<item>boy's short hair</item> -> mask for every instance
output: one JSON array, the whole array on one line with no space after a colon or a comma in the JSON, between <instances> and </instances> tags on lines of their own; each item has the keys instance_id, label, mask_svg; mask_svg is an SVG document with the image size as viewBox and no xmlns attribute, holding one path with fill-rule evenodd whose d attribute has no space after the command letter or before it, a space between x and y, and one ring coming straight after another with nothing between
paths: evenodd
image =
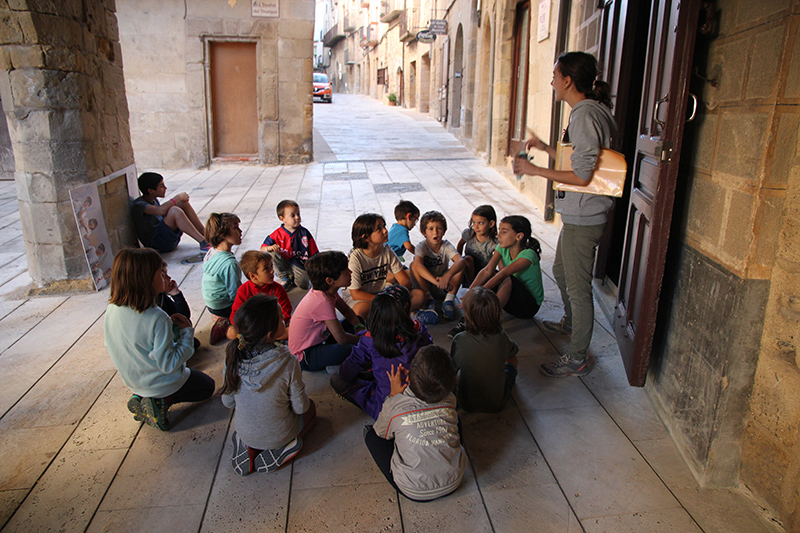
<instances>
[{"instance_id":1,"label":"boy's short hair","mask_svg":"<svg viewBox=\"0 0 800 533\"><path fill-rule=\"evenodd\" d=\"M295 201L290 199L286 199L281 201L277 205L276 210L278 218L283 217L285 209L288 207L299 208L299 204Z\"/></svg>"},{"instance_id":2,"label":"boy's short hair","mask_svg":"<svg viewBox=\"0 0 800 533\"><path fill-rule=\"evenodd\" d=\"M319 291L326 291L331 287L326 278L337 279L348 266L348 259L346 255L339 251L324 251L314 255L306 261L305 266L306 272L313 288Z\"/></svg>"},{"instance_id":3,"label":"boy's short hair","mask_svg":"<svg viewBox=\"0 0 800 533\"><path fill-rule=\"evenodd\" d=\"M420 216L420 210L410 201L405 200L401 200L397 205L394 210L394 216L397 221L404 220L408 214Z\"/></svg>"},{"instance_id":4,"label":"boy's short hair","mask_svg":"<svg viewBox=\"0 0 800 533\"><path fill-rule=\"evenodd\" d=\"M353 224L351 236L353 244L353 248L360 249L364 249L368 247L367 239L364 237L369 235L373 232L378 221L381 220L385 225L385 220L381 215L373 213L366 213L357 217Z\"/></svg>"},{"instance_id":5,"label":"boy's short hair","mask_svg":"<svg viewBox=\"0 0 800 533\"><path fill-rule=\"evenodd\" d=\"M140 190L143 194L148 194L149 190L155 190L158 186L160 182L164 179L162 175L152 172L144 172L138 179L138 186Z\"/></svg>"},{"instance_id":6,"label":"boy's short hair","mask_svg":"<svg viewBox=\"0 0 800 533\"><path fill-rule=\"evenodd\" d=\"M456 370L447 351L437 345L427 345L419 350L413 360L409 372L409 386L415 395L427 403L438 403L454 390L457 382Z\"/></svg>"},{"instance_id":7,"label":"boy's short hair","mask_svg":"<svg viewBox=\"0 0 800 533\"><path fill-rule=\"evenodd\" d=\"M447 231L447 223L445 218L443 214L437 211L429 211L422 215L420 222L420 232L424 235L428 223L433 222L440 222L445 232Z\"/></svg>"},{"instance_id":8,"label":"boy's short hair","mask_svg":"<svg viewBox=\"0 0 800 533\"><path fill-rule=\"evenodd\" d=\"M231 232L240 221L239 217L231 213L212 213L207 221L204 232L204 238L211 246L216 248Z\"/></svg>"},{"instance_id":9,"label":"boy's short hair","mask_svg":"<svg viewBox=\"0 0 800 533\"><path fill-rule=\"evenodd\" d=\"M502 331L502 309L497 295L491 290L480 286L471 289L466 293L462 301L462 307L465 320L466 331L471 334L478 335L494 335Z\"/></svg>"},{"instance_id":10,"label":"boy's short hair","mask_svg":"<svg viewBox=\"0 0 800 533\"><path fill-rule=\"evenodd\" d=\"M246 252L245 252L239 262L240 268L247 278L252 274L256 274L260 266L265 263L272 263L272 258L268 253L256 250L251 250Z\"/></svg>"}]
</instances>

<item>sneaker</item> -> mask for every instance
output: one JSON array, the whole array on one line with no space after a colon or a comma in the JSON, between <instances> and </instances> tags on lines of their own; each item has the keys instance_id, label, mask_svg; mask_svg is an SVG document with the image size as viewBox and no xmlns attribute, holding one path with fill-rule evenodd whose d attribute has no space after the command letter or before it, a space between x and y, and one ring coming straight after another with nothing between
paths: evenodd
<instances>
[{"instance_id":1,"label":"sneaker","mask_svg":"<svg viewBox=\"0 0 800 533\"><path fill-rule=\"evenodd\" d=\"M544 320L540 323L543 330L546 332L555 334L568 336L571 335L572 330L572 326L565 324L565 319L562 317L560 321L556 322Z\"/></svg>"},{"instance_id":2,"label":"sneaker","mask_svg":"<svg viewBox=\"0 0 800 533\"><path fill-rule=\"evenodd\" d=\"M299 452L302 446L302 440L299 436L284 447L272 450L265 450L256 456L253 462L254 471L262 473L265 472L272 472L278 469L284 464L293 459Z\"/></svg>"},{"instance_id":3,"label":"sneaker","mask_svg":"<svg viewBox=\"0 0 800 533\"><path fill-rule=\"evenodd\" d=\"M454 301L452 300L442 302L442 313L446 319L450 320L454 320L456 317Z\"/></svg>"},{"instance_id":4,"label":"sneaker","mask_svg":"<svg viewBox=\"0 0 800 533\"><path fill-rule=\"evenodd\" d=\"M143 398L140 403L141 403L144 420L147 424L157 428L163 431L169 430L170 426L167 416L168 409L169 407L165 399L153 398Z\"/></svg>"},{"instance_id":5,"label":"sneaker","mask_svg":"<svg viewBox=\"0 0 800 533\"><path fill-rule=\"evenodd\" d=\"M207 253L212 247L211 245L204 240L202 240L199 244L200 249L203 254Z\"/></svg>"},{"instance_id":6,"label":"sneaker","mask_svg":"<svg viewBox=\"0 0 800 533\"><path fill-rule=\"evenodd\" d=\"M438 315L435 310L429 309L419 309L415 315L415 319L422 324L430 325L434 325L439 323L439 319Z\"/></svg>"},{"instance_id":7,"label":"sneaker","mask_svg":"<svg viewBox=\"0 0 800 533\"><path fill-rule=\"evenodd\" d=\"M284 278L276 278L277 280L283 287L287 292L291 290L294 286L294 282L290 279Z\"/></svg>"},{"instance_id":8,"label":"sneaker","mask_svg":"<svg viewBox=\"0 0 800 533\"><path fill-rule=\"evenodd\" d=\"M134 420L141 422L145 420L146 416L142 408L141 403L142 397L134 394L130 398L127 403L127 407L130 412L134 414Z\"/></svg>"},{"instance_id":9,"label":"sneaker","mask_svg":"<svg viewBox=\"0 0 800 533\"><path fill-rule=\"evenodd\" d=\"M581 376L587 375L591 370L588 364L588 359L578 360L572 358L565 354L554 362L541 365L541 371L545 376L552 377L558 377Z\"/></svg>"},{"instance_id":10,"label":"sneaker","mask_svg":"<svg viewBox=\"0 0 800 533\"><path fill-rule=\"evenodd\" d=\"M210 344L214 345L227 338L227 330L230 325L227 319L219 317L216 321L212 328L210 336Z\"/></svg>"},{"instance_id":11,"label":"sneaker","mask_svg":"<svg viewBox=\"0 0 800 533\"><path fill-rule=\"evenodd\" d=\"M464 320L462 319L451 329L447 332L448 337L453 338L458 334L464 332L466 329Z\"/></svg>"}]
</instances>

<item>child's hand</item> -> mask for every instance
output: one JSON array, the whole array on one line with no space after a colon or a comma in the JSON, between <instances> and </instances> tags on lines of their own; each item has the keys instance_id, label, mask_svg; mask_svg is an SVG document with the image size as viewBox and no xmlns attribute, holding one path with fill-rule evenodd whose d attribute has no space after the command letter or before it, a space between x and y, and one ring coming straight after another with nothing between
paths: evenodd
<instances>
[{"instance_id":1,"label":"child's hand","mask_svg":"<svg viewBox=\"0 0 800 533\"><path fill-rule=\"evenodd\" d=\"M174 313L170 318L176 326L177 325L180 329L190 328L193 327L189 319L183 315L179 313Z\"/></svg>"},{"instance_id":2,"label":"child's hand","mask_svg":"<svg viewBox=\"0 0 800 533\"><path fill-rule=\"evenodd\" d=\"M190 196L185 191L174 196L173 199L175 202L179 202L188 201Z\"/></svg>"},{"instance_id":3,"label":"child's hand","mask_svg":"<svg viewBox=\"0 0 800 533\"><path fill-rule=\"evenodd\" d=\"M170 296L174 296L180 293L178 286L176 281L170 278L169 282L169 286L167 292Z\"/></svg>"},{"instance_id":4,"label":"child's hand","mask_svg":"<svg viewBox=\"0 0 800 533\"><path fill-rule=\"evenodd\" d=\"M395 371L395 365L391 365L391 370L386 373L389 378L391 386L389 397L402 393L408 385L407 382L407 378L408 372L402 364L400 364Z\"/></svg>"},{"instance_id":5,"label":"child's hand","mask_svg":"<svg viewBox=\"0 0 800 533\"><path fill-rule=\"evenodd\" d=\"M448 291L449 289L449 281L447 278L443 277L437 277L436 280L436 284L439 289L442 290Z\"/></svg>"}]
</instances>

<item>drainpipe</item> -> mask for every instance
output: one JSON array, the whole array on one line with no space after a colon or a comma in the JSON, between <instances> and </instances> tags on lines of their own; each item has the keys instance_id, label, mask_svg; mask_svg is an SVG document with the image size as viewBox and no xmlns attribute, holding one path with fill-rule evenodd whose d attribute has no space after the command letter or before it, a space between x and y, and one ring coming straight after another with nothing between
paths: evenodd
<instances>
[{"instance_id":1,"label":"drainpipe","mask_svg":"<svg viewBox=\"0 0 800 533\"><path fill-rule=\"evenodd\" d=\"M495 44L496 22L495 23L490 25L491 29L491 34L490 38L491 42L490 49L490 69L489 76L490 80L489 93L489 100L487 136L487 164L492 164L492 141L493 119L494 97L493 97L495 66Z\"/></svg>"}]
</instances>

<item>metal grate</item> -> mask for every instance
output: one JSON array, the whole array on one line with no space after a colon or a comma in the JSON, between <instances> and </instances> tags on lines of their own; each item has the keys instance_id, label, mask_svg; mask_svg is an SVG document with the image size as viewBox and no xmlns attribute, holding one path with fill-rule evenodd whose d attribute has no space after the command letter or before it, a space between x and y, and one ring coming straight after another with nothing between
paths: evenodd
<instances>
[{"instance_id":1,"label":"metal grate","mask_svg":"<svg viewBox=\"0 0 800 533\"><path fill-rule=\"evenodd\" d=\"M368 180L368 174L364 172L346 172L344 173L326 173L324 176L324 180L333 181L339 181L362 180Z\"/></svg>"},{"instance_id":2,"label":"metal grate","mask_svg":"<svg viewBox=\"0 0 800 533\"><path fill-rule=\"evenodd\" d=\"M409 183L399 183L377 184L374 185L374 189L376 193L387 193L400 192L400 193L426 191L425 187L421 183L415 182L411 182Z\"/></svg>"}]
</instances>

